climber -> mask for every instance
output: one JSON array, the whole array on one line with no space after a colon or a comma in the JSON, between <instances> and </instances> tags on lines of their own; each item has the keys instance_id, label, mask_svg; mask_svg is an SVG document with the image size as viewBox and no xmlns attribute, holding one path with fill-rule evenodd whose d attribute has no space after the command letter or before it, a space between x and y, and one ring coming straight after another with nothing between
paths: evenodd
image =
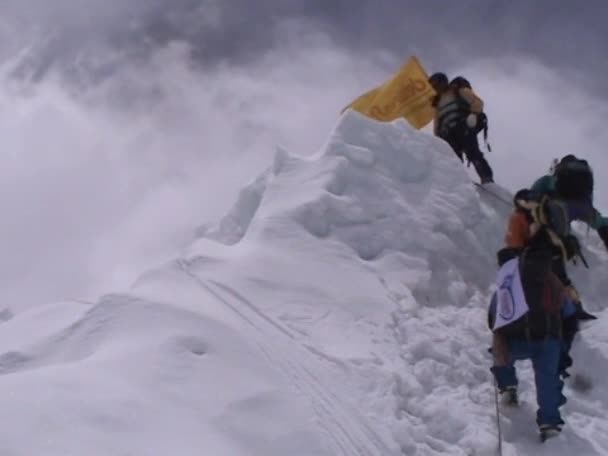
<instances>
[{"instance_id":1,"label":"climber","mask_svg":"<svg viewBox=\"0 0 608 456\"><path fill-rule=\"evenodd\" d=\"M435 110L434 127L434 134L445 140L452 148L462 162L465 158L473 165L482 183L493 182L493 171L480 149L477 137L479 127L486 119L483 113L483 101L465 84L459 84L460 80L465 78L455 78L451 85L445 73L435 73L429 78L429 82L437 94L431 102Z\"/></svg>"},{"instance_id":2,"label":"climber","mask_svg":"<svg viewBox=\"0 0 608 456\"><path fill-rule=\"evenodd\" d=\"M518 383L514 364L516 360L531 359L534 371L538 405L537 422L543 439L559 433L564 423L558 408L564 404L563 383L560 377L560 362L564 348L565 328L579 317L576 307L577 294L566 273L565 262L575 257L579 250L578 240L570 232L570 221L565 202L522 189L514 196L515 209L511 216L505 238L506 246L498 252L498 263L500 267L497 284L498 289L493 297L489 313L489 325L493 333L492 351L494 358L492 370L499 390L507 403L516 404Z\"/></svg>"}]
</instances>

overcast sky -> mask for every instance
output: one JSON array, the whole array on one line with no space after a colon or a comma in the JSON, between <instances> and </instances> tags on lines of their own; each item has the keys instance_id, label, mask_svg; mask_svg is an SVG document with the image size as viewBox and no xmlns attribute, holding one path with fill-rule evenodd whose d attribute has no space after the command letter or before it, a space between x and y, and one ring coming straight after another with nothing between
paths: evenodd
<instances>
[{"instance_id":1,"label":"overcast sky","mask_svg":"<svg viewBox=\"0 0 608 456\"><path fill-rule=\"evenodd\" d=\"M579 71L606 89L606 70L605 45L608 41L608 2L601 0L587 0L581 3L571 0L461 0L454 2L439 0L376 0L372 1L330 0L170 0L58 0L49 3L41 0L4 0L2 17L13 27L4 43L35 30L53 32L62 44L47 51L56 58L81 52L104 40L113 40L123 48L131 45L141 50L142 42L151 39L161 44L170 39L185 39L192 43L196 53L208 59L252 59L280 42L285 27L280 24L293 20L306 21L310 27L316 27L335 39L337 43L357 52L374 51L390 51L399 59L416 52L434 67L456 64L463 59L481 57L498 57L520 54L532 56L547 64L565 71Z\"/></svg>"},{"instance_id":2,"label":"overcast sky","mask_svg":"<svg viewBox=\"0 0 608 456\"><path fill-rule=\"evenodd\" d=\"M598 175L598 205L608 211L608 200L601 173L608 168L605 46L608 41L608 1L494 0L426 1L280 0L5 0L0 8L0 128L3 140L0 150L0 207L5 221L0 227L0 301L27 304L70 296L86 296L127 286L146 267L173 256L190 241L197 226L214 220L228 208L241 187L269 164L277 145L304 156L318 151L336 122L340 109L359 94L384 81L413 53L420 57L429 72L440 70L467 75L486 102L493 152L488 156L500 183L513 190L527 185L547 170L552 158L574 152L591 159Z\"/></svg>"}]
</instances>

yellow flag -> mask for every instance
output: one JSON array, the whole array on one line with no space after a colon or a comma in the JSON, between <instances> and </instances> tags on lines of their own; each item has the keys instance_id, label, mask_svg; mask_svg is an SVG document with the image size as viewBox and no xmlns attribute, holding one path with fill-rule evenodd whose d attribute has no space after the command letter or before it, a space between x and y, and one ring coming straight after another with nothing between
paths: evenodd
<instances>
[{"instance_id":1,"label":"yellow flag","mask_svg":"<svg viewBox=\"0 0 608 456\"><path fill-rule=\"evenodd\" d=\"M436 92L428 82L428 76L418 59L414 55L406 63L393 77L382 85L367 92L359 97L343 110L350 108L379 121L391 121L403 116L413 126L418 129L422 128L432 121L434 114L434 109L430 103Z\"/></svg>"},{"instance_id":2,"label":"yellow flag","mask_svg":"<svg viewBox=\"0 0 608 456\"><path fill-rule=\"evenodd\" d=\"M357 111L362 112L368 107L380 90L380 86L367 92L359 97L349 105L342 109L342 113L349 108L351 108Z\"/></svg>"}]
</instances>

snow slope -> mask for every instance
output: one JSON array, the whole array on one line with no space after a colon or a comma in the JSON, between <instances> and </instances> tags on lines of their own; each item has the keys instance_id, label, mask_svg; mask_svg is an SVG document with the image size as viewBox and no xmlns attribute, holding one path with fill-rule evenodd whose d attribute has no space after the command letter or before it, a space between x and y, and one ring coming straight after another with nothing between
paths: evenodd
<instances>
[{"instance_id":1,"label":"snow slope","mask_svg":"<svg viewBox=\"0 0 608 456\"><path fill-rule=\"evenodd\" d=\"M143 273L129 294L103 296L96 303L72 302L55 303L6 318L0 327L0 387L4 390L0 447L1 455L127 455L298 456L495 455L497 442L485 308L495 274L495 252L501 245L510 194L496 185L492 189L499 197L475 186L446 144L399 122L379 124L350 111L341 118L324 148L311 158L298 158L280 149L268 170L244 189L233 207L217 226L202 226L194 243L174 261ZM534 394L529 367L521 371L523 406L502 415L504 454L598 455L608 453L608 420L603 417L608 398L603 387L608 341L602 296L608 293L604 255L593 233L588 238L591 270L574 272L588 307L602 315L577 341L575 371L589 377L595 386L588 392L568 390L570 400L563 410L569 425L562 436L541 446L534 439Z\"/></svg>"}]
</instances>

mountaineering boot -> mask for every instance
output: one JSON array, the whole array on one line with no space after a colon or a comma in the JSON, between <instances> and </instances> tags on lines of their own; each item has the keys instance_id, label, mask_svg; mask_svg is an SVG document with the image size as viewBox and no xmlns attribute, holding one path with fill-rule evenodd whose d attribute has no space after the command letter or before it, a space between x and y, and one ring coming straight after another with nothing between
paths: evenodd
<instances>
[{"instance_id":1,"label":"mountaineering boot","mask_svg":"<svg viewBox=\"0 0 608 456\"><path fill-rule=\"evenodd\" d=\"M505 388L505 389L501 391L501 401L504 405L513 406L518 406L518 399L517 388L513 386L510 386Z\"/></svg>"},{"instance_id":2,"label":"mountaineering boot","mask_svg":"<svg viewBox=\"0 0 608 456\"><path fill-rule=\"evenodd\" d=\"M539 426L540 438L542 443L549 439L555 437L559 435L561 431L561 427L558 425L543 424Z\"/></svg>"}]
</instances>

